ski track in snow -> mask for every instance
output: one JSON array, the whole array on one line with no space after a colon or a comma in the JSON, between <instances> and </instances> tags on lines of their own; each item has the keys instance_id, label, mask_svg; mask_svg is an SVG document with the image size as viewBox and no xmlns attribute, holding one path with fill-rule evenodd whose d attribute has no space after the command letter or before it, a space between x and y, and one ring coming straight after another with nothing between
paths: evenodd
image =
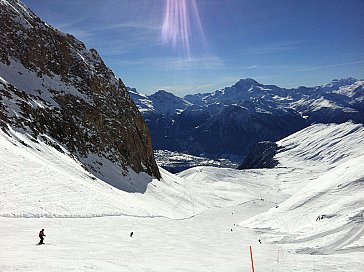
<instances>
[{"instance_id":1,"label":"ski track in snow","mask_svg":"<svg viewBox=\"0 0 364 272\"><path fill-rule=\"evenodd\" d=\"M194 167L174 176L161 168L163 180L151 180L145 193L126 193L103 182L89 173L76 161L66 153L61 153L38 139L38 143L13 130L8 135L0 131L0 229L2 236L0 247L0 271L250 271L249 246L252 244L256 271L363 271L364 265L364 201L363 197L364 127L349 122L341 125L315 125L278 142L283 150L276 155L281 164L275 169L239 170L210 167ZM46 237L44 246L36 246L38 230L45 228ZM138 178L135 173L131 173L130 178ZM135 232L132 239L129 235L131 231ZM316 221L318 215L323 217Z\"/></svg>"}]
</instances>

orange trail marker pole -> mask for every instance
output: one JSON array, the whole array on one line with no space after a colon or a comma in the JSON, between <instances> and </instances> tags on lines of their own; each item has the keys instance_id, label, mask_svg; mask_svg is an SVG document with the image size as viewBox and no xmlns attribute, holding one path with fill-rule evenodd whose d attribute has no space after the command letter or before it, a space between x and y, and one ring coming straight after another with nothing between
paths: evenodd
<instances>
[{"instance_id":1,"label":"orange trail marker pole","mask_svg":"<svg viewBox=\"0 0 364 272\"><path fill-rule=\"evenodd\" d=\"M254 272L254 265L252 252L252 248L250 245L250 252L251 262L252 268L252 272Z\"/></svg>"}]
</instances>

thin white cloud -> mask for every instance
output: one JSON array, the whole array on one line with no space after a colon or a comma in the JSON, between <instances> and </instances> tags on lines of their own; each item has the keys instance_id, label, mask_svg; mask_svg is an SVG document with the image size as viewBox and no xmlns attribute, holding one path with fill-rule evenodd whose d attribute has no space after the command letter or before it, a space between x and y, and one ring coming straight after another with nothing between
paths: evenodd
<instances>
[{"instance_id":1,"label":"thin white cloud","mask_svg":"<svg viewBox=\"0 0 364 272\"><path fill-rule=\"evenodd\" d=\"M178 96L182 96L187 93L191 93L192 90L199 89L199 87L198 85L190 84L180 84L170 85L166 84L168 85L156 85L151 88L154 90L165 90L169 92L171 92Z\"/></svg>"},{"instance_id":2,"label":"thin white cloud","mask_svg":"<svg viewBox=\"0 0 364 272\"><path fill-rule=\"evenodd\" d=\"M136 29L139 30L149 30L153 32L154 33L159 31L160 29L160 22L155 22L147 21L149 22L132 21L128 21L130 22L119 23L102 27L96 28L91 31L94 32L104 31L111 30L118 30L118 29L122 30L129 29L135 31Z\"/></svg>"},{"instance_id":3,"label":"thin white cloud","mask_svg":"<svg viewBox=\"0 0 364 272\"><path fill-rule=\"evenodd\" d=\"M120 61L120 65L126 66L141 67L146 67L162 69L175 70L181 70L204 69L219 69L224 67L225 65L224 61L220 57L211 55L212 56L192 57L185 58L181 57L170 57L148 58L140 59L125 61Z\"/></svg>"},{"instance_id":4,"label":"thin white cloud","mask_svg":"<svg viewBox=\"0 0 364 272\"><path fill-rule=\"evenodd\" d=\"M216 90L221 89L225 87L230 86L236 83L236 82L241 78L237 77L222 76L222 77L217 78L212 82L200 82L185 84L163 85L157 85L153 87L153 90L164 90L172 92L176 95L180 96L181 97L187 94L199 93L212 92Z\"/></svg>"},{"instance_id":5,"label":"thin white cloud","mask_svg":"<svg viewBox=\"0 0 364 272\"><path fill-rule=\"evenodd\" d=\"M64 22L55 22L51 25L55 28L65 33L71 34L81 41L91 37L93 35L92 31L86 30L80 26L85 20L86 19L78 19L76 20Z\"/></svg>"},{"instance_id":6,"label":"thin white cloud","mask_svg":"<svg viewBox=\"0 0 364 272\"><path fill-rule=\"evenodd\" d=\"M214 90L214 89L217 84L214 82L215 83L210 83L190 84L186 84L166 85L158 85L154 87L153 88L153 89L158 90L166 90L172 92L176 95L185 96L183 95L189 94L196 93L201 91L204 92L207 90Z\"/></svg>"},{"instance_id":7,"label":"thin white cloud","mask_svg":"<svg viewBox=\"0 0 364 272\"><path fill-rule=\"evenodd\" d=\"M61 31L72 35L77 38L77 39L81 41L85 41L93 36L93 34L87 31L81 30L83 29L73 28L63 28Z\"/></svg>"},{"instance_id":8,"label":"thin white cloud","mask_svg":"<svg viewBox=\"0 0 364 272\"><path fill-rule=\"evenodd\" d=\"M118 55L127 54L136 50L141 50L147 48L156 47L160 45L160 41L155 33L153 33L150 31L132 31L126 35L115 33L112 39L100 39L96 33L89 39L85 41L98 49L104 57L113 57Z\"/></svg>"},{"instance_id":9,"label":"thin white cloud","mask_svg":"<svg viewBox=\"0 0 364 272\"><path fill-rule=\"evenodd\" d=\"M248 55L257 55L270 54L283 52L297 49L302 48L302 45L303 41L285 41L283 42L268 43L266 44L252 47L248 48L243 51L243 54Z\"/></svg>"},{"instance_id":10,"label":"thin white cloud","mask_svg":"<svg viewBox=\"0 0 364 272\"><path fill-rule=\"evenodd\" d=\"M319 70L332 68L344 66L348 66L353 65L360 64L364 63L364 60L359 60L361 61L349 62L336 64L320 66L317 66L305 68L300 70L300 72L313 71Z\"/></svg>"}]
</instances>

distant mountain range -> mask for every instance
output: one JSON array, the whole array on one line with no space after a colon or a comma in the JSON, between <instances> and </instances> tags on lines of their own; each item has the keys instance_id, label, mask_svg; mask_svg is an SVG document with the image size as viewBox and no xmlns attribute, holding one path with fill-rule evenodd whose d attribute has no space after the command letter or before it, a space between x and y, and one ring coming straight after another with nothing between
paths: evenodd
<instances>
[{"instance_id":1,"label":"distant mountain range","mask_svg":"<svg viewBox=\"0 0 364 272\"><path fill-rule=\"evenodd\" d=\"M150 95L140 94L136 89L128 88L132 98L142 113L150 129L154 149L161 149L198 155L214 158L240 159L248 154L259 141L276 141L314 123L341 123L351 120L355 122L364 123L364 81L350 78L335 80L328 84L314 87L283 88L273 85L264 85L251 78L239 80L235 85L208 93L191 94L181 98L162 90Z\"/></svg>"}]
</instances>

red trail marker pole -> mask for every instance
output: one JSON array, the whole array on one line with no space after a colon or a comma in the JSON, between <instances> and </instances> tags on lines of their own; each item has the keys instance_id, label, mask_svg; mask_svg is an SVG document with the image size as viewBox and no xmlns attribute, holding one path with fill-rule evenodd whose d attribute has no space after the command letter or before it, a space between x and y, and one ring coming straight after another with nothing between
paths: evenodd
<instances>
[{"instance_id":1,"label":"red trail marker pole","mask_svg":"<svg viewBox=\"0 0 364 272\"><path fill-rule=\"evenodd\" d=\"M250 252L251 262L252 268L252 272L254 272L254 265L252 251L252 246L250 246Z\"/></svg>"}]
</instances>

